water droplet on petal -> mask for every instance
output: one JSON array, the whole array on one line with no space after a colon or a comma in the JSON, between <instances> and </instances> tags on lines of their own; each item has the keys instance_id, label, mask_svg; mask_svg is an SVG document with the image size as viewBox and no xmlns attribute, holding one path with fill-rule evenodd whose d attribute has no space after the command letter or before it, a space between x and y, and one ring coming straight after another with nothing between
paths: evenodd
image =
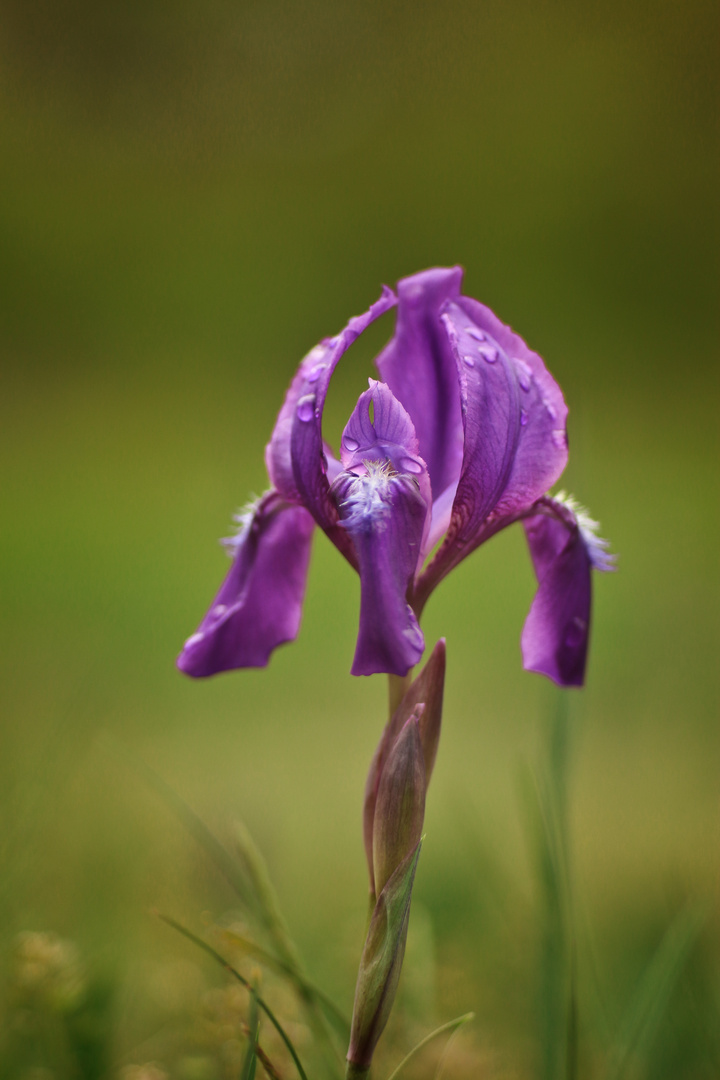
<instances>
[{"instance_id":1,"label":"water droplet on petal","mask_svg":"<svg viewBox=\"0 0 720 1080\"><path fill-rule=\"evenodd\" d=\"M416 475L421 473L423 470L422 464L418 461L409 457L403 457L399 463L401 468L405 471Z\"/></svg>"},{"instance_id":2,"label":"water droplet on petal","mask_svg":"<svg viewBox=\"0 0 720 1080\"><path fill-rule=\"evenodd\" d=\"M480 353L487 363L494 364L498 358L498 350L494 346L488 345L482 345L479 350Z\"/></svg>"},{"instance_id":3,"label":"water droplet on petal","mask_svg":"<svg viewBox=\"0 0 720 1080\"><path fill-rule=\"evenodd\" d=\"M485 340L485 334L481 330L474 326L471 326L466 329L466 333L472 338L479 342Z\"/></svg>"},{"instance_id":4,"label":"water droplet on petal","mask_svg":"<svg viewBox=\"0 0 720 1080\"><path fill-rule=\"evenodd\" d=\"M222 616L227 610L227 606L223 604L217 604L212 611L215 616Z\"/></svg>"},{"instance_id":5,"label":"water droplet on petal","mask_svg":"<svg viewBox=\"0 0 720 1080\"><path fill-rule=\"evenodd\" d=\"M185 648L190 648L197 644L204 639L204 632L197 632L188 638L185 643Z\"/></svg>"},{"instance_id":6,"label":"water droplet on petal","mask_svg":"<svg viewBox=\"0 0 720 1080\"><path fill-rule=\"evenodd\" d=\"M518 382L522 390L526 392L530 390L532 383L532 370L527 363L520 359L515 358L515 364Z\"/></svg>"},{"instance_id":7,"label":"water droplet on petal","mask_svg":"<svg viewBox=\"0 0 720 1080\"><path fill-rule=\"evenodd\" d=\"M469 355L464 355L463 358L464 363L470 368L474 367L475 361L473 357Z\"/></svg>"},{"instance_id":8,"label":"water droplet on petal","mask_svg":"<svg viewBox=\"0 0 720 1080\"><path fill-rule=\"evenodd\" d=\"M309 383L315 383L325 369L326 364L319 363L308 373L307 379Z\"/></svg>"},{"instance_id":9,"label":"water droplet on petal","mask_svg":"<svg viewBox=\"0 0 720 1080\"><path fill-rule=\"evenodd\" d=\"M521 426L526 426L529 418L527 413L525 409L521 409L520 414L520 422Z\"/></svg>"},{"instance_id":10,"label":"water droplet on petal","mask_svg":"<svg viewBox=\"0 0 720 1080\"><path fill-rule=\"evenodd\" d=\"M579 646L583 641L586 635L587 627L586 621L579 616L575 616L567 625L565 629L564 640L566 646L572 648Z\"/></svg>"},{"instance_id":11,"label":"water droplet on petal","mask_svg":"<svg viewBox=\"0 0 720 1080\"><path fill-rule=\"evenodd\" d=\"M557 415L555 409L550 402L544 401L543 403L548 416L551 420L555 420Z\"/></svg>"},{"instance_id":12,"label":"water droplet on petal","mask_svg":"<svg viewBox=\"0 0 720 1080\"><path fill-rule=\"evenodd\" d=\"M552 431L551 437L553 444L560 449L566 449L566 437L564 429L556 429Z\"/></svg>"},{"instance_id":13,"label":"water droplet on petal","mask_svg":"<svg viewBox=\"0 0 720 1080\"><path fill-rule=\"evenodd\" d=\"M315 394L307 394L300 398L297 404L297 415L300 420L304 422L312 420L315 414Z\"/></svg>"},{"instance_id":14,"label":"water droplet on petal","mask_svg":"<svg viewBox=\"0 0 720 1080\"><path fill-rule=\"evenodd\" d=\"M345 436L343 439L343 444L345 448L352 453L359 449L359 444L357 440L349 436Z\"/></svg>"}]
</instances>

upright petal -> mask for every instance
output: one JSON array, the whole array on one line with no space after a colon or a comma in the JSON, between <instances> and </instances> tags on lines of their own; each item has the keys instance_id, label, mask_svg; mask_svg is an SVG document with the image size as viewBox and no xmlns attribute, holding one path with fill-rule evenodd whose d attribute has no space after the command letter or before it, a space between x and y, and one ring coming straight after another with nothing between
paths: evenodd
<instances>
[{"instance_id":1,"label":"upright petal","mask_svg":"<svg viewBox=\"0 0 720 1080\"><path fill-rule=\"evenodd\" d=\"M440 319L440 312L447 301L458 300L463 271L460 267L431 269L401 280L397 285L398 311L395 334L376 361L381 376L409 413L418 436L420 453L427 464L433 491L436 496L459 479L462 456L462 430L458 378L452 351Z\"/></svg>"},{"instance_id":2,"label":"upright petal","mask_svg":"<svg viewBox=\"0 0 720 1080\"><path fill-rule=\"evenodd\" d=\"M337 510L329 495L328 467L322 440L322 415L331 376L341 357L368 325L395 305L396 299L391 290L384 288L381 296L365 314L351 319L339 335L322 343L305 358L289 390L266 453L269 474L287 500L303 504L331 539L352 564L356 566L356 558L347 534L338 524Z\"/></svg>"},{"instance_id":3,"label":"upright petal","mask_svg":"<svg viewBox=\"0 0 720 1080\"><path fill-rule=\"evenodd\" d=\"M389 463L368 461L363 474L342 473L333 485L332 496L338 508L342 527L352 539L358 562L361 581L360 625L352 673L358 675L385 673L404 675L422 657L424 639L416 618L406 599L417 565L428 514L428 507L420 492L416 476L396 472Z\"/></svg>"},{"instance_id":4,"label":"upright petal","mask_svg":"<svg viewBox=\"0 0 720 1080\"><path fill-rule=\"evenodd\" d=\"M567 461L566 423L567 410L560 390L538 356L493 317L484 318L488 309L463 297L456 303L448 303L441 317L459 372L464 437L463 462L446 539L418 585L418 607L446 573L494 532L520 517L557 480ZM482 318L514 352L509 354L501 341L475 320Z\"/></svg>"},{"instance_id":5,"label":"upright petal","mask_svg":"<svg viewBox=\"0 0 720 1080\"><path fill-rule=\"evenodd\" d=\"M525 669L546 675L561 686L581 686L584 681L588 644L591 609L591 569L613 570L612 557L607 554L607 544L595 535L596 524L570 499L561 497L539 499L536 513L523 521L539 586L524 627L521 642Z\"/></svg>"},{"instance_id":6,"label":"upright petal","mask_svg":"<svg viewBox=\"0 0 720 1080\"><path fill-rule=\"evenodd\" d=\"M341 462L347 472L366 474L368 461L380 464L389 462L395 472L409 474L416 483L427 508L422 542L418 551L418 570L425 555L425 539L430 526L432 501L431 486L426 464L419 454L418 441L411 418L386 384L370 379L368 390L361 394L342 435L341 444Z\"/></svg>"},{"instance_id":7,"label":"upright petal","mask_svg":"<svg viewBox=\"0 0 720 1080\"><path fill-rule=\"evenodd\" d=\"M236 668L265 667L275 647L296 637L299 628L314 521L303 507L289 505L274 491L269 491L247 516L240 534L233 542L235 553L231 568L212 605L196 632L186 642L177 664L181 671L196 678Z\"/></svg>"}]
</instances>

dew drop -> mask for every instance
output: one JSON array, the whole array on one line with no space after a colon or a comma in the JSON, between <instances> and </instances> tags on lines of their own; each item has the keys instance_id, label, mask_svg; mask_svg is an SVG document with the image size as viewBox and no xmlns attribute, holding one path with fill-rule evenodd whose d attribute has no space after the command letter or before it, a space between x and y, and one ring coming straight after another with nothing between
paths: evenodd
<instances>
[{"instance_id":1,"label":"dew drop","mask_svg":"<svg viewBox=\"0 0 720 1080\"><path fill-rule=\"evenodd\" d=\"M551 437L553 444L560 449L566 449L566 440L565 431L562 429L556 429L552 431Z\"/></svg>"},{"instance_id":2,"label":"dew drop","mask_svg":"<svg viewBox=\"0 0 720 1080\"><path fill-rule=\"evenodd\" d=\"M564 640L566 647L575 648L581 644L585 638L587 627L586 621L579 616L575 616L567 625L565 629Z\"/></svg>"},{"instance_id":3,"label":"dew drop","mask_svg":"<svg viewBox=\"0 0 720 1080\"><path fill-rule=\"evenodd\" d=\"M516 358L515 361L518 382L522 390L526 392L530 390L532 383L532 370L524 361Z\"/></svg>"},{"instance_id":4,"label":"dew drop","mask_svg":"<svg viewBox=\"0 0 720 1080\"><path fill-rule=\"evenodd\" d=\"M521 409L520 414L520 422L521 426L526 426L528 422L529 417L527 412L523 409Z\"/></svg>"},{"instance_id":5,"label":"dew drop","mask_svg":"<svg viewBox=\"0 0 720 1080\"><path fill-rule=\"evenodd\" d=\"M485 340L485 334L481 330L474 326L471 326L466 329L466 333L475 340L480 342Z\"/></svg>"},{"instance_id":6,"label":"dew drop","mask_svg":"<svg viewBox=\"0 0 720 1080\"><path fill-rule=\"evenodd\" d=\"M351 453L356 451L359 447L358 441L351 437L347 436L343 438L343 444L345 448Z\"/></svg>"},{"instance_id":7,"label":"dew drop","mask_svg":"<svg viewBox=\"0 0 720 1080\"><path fill-rule=\"evenodd\" d=\"M315 414L314 408L315 404L315 394L307 394L300 398L297 405L297 415L300 420L304 422L312 420Z\"/></svg>"},{"instance_id":8,"label":"dew drop","mask_svg":"<svg viewBox=\"0 0 720 1080\"><path fill-rule=\"evenodd\" d=\"M557 415L554 407L548 401L544 401L543 403L548 416L551 420L555 420Z\"/></svg>"},{"instance_id":9,"label":"dew drop","mask_svg":"<svg viewBox=\"0 0 720 1080\"><path fill-rule=\"evenodd\" d=\"M315 383L325 369L325 364L319 363L310 371L307 377L307 381L310 383Z\"/></svg>"},{"instance_id":10,"label":"dew drop","mask_svg":"<svg viewBox=\"0 0 720 1080\"><path fill-rule=\"evenodd\" d=\"M423 467L421 463L414 459L409 457L405 457L400 460L400 467L405 471L416 475L422 473Z\"/></svg>"},{"instance_id":11,"label":"dew drop","mask_svg":"<svg viewBox=\"0 0 720 1080\"><path fill-rule=\"evenodd\" d=\"M227 610L227 606L223 604L217 604L212 611L215 616L222 616Z\"/></svg>"},{"instance_id":12,"label":"dew drop","mask_svg":"<svg viewBox=\"0 0 720 1080\"><path fill-rule=\"evenodd\" d=\"M188 638L185 643L185 648L190 648L197 644L204 639L204 632L197 632Z\"/></svg>"},{"instance_id":13,"label":"dew drop","mask_svg":"<svg viewBox=\"0 0 720 1080\"><path fill-rule=\"evenodd\" d=\"M480 347L479 351L487 363L494 364L498 358L498 350L493 346L485 345Z\"/></svg>"},{"instance_id":14,"label":"dew drop","mask_svg":"<svg viewBox=\"0 0 720 1080\"><path fill-rule=\"evenodd\" d=\"M463 358L464 363L470 368L474 367L475 361L473 357L469 355L464 355Z\"/></svg>"}]
</instances>

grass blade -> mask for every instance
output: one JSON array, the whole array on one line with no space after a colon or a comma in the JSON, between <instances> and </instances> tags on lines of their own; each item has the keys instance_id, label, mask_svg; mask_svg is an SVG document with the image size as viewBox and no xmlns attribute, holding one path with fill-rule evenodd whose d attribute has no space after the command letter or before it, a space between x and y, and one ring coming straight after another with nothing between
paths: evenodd
<instances>
[{"instance_id":1,"label":"grass blade","mask_svg":"<svg viewBox=\"0 0 720 1080\"><path fill-rule=\"evenodd\" d=\"M414 1058L419 1053L431 1042L442 1035L448 1033L453 1035L465 1024L473 1019L475 1015L472 1011L442 1025L430 1033L419 1042L406 1056L399 1064L388 1078L388 1080L397 1080L403 1070Z\"/></svg>"},{"instance_id":2,"label":"grass blade","mask_svg":"<svg viewBox=\"0 0 720 1080\"><path fill-rule=\"evenodd\" d=\"M640 980L620 1029L616 1046L610 1057L604 1080L622 1080L634 1058L646 1056L657 1033L672 996L673 991L705 922L706 912L704 907L692 906L681 911L670 925Z\"/></svg>"},{"instance_id":3,"label":"grass blade","mask_svg":"<svg viewBox=\"0 0 720 1080\"><path fill-rule=\"evenodd\" d=\"M250 1009L248 1021L248 1035L249 1041L248 1050L241 1069L240 1080L254 1080L256 1071L258 1057L257 1052L259 1037L259 1011L257 995L254 986L250 992Z\"/></svg>"},{"instance_id":4,"label":"grass blade","mask_svg":"<svg viewBox=\"0 0 720 1080\"><path fill-rule=\"evenodd\" d=\"M576 1080L578 1051L575 934L570 883L567 798L567 781L569 750L569 714L567 692L558 693L548 735L545 769L525 777L522 789L525 799L531 850L536 865L542 909L542 929L538 995L539 1032L541 1048L539 1075L542 1080Z\"/></svg>"},{"instance_id":5,"label":"grass blade","mask_svg":"<svg viewBox=\"0 0 720 1080\"><path fill-rule=\"evenodd\" d=\"M305 978L297 950L290 936L264 861L245 826L241 824L236 825L236 841L241 864L220 843L202 819L164 779L143 762L138 764L148 783L163 800L224 876L248 911L259 921L282 956L279 960L263 949L265 960L290 979L310 1012L315 1032L327 1045L338 1060L342 1060L342 1055L330 1037L324 1024L328 1020L345 1045L349 1039L350 1022L326 995Z\"/></svg>"},{"instance_id":6,"label":"grass blade","mask_svg":"<svg viewBox=\"0 0 720 1080\"><path fill-rule=\"evenodd\" d=\"M159 918L209 955L256 997L258 1007L263 1011L280 1036L292 1058L301 1080L308 1080L293 1044L279 1022L277 1018L263 998L256 994L251 983L234 968L208 943L172 918L161 913L157 912Z\"/></svg>"}]
</instances>

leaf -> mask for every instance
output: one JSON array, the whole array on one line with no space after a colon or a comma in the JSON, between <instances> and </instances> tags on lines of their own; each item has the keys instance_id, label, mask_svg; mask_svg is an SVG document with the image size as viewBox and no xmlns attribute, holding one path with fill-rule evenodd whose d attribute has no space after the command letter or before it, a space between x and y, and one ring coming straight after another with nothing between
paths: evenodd
<instances>
[{"instance_id":1,"label":"leaf","mask_svg":"<svg viewBox=\"0 0 720 1080\"><path fill-rule=\"evenodd\" d=\"M465 1024L473 1019L475 1015L472 1011L444 1024L437 1028L422 1039L406 1056L399 1064L388 1078L388 1080L397 1080L403 1070L419 1052L438 1037L446 1033L454 1034Z\"/></svg>"},{"instance_id":2,"label":"leaf","mask_svg":"<svg viewBox=\"0 0 720 1080\"><path fill-rule=\"evenodd\" d=\"M357 981L348 1059L355 1065L369 1067L375 1047L387 1023L397 990L406 942L412 889L423 839L393 873L378 898L373 912L360 963Z\"/></svg>"}]
</instances>

